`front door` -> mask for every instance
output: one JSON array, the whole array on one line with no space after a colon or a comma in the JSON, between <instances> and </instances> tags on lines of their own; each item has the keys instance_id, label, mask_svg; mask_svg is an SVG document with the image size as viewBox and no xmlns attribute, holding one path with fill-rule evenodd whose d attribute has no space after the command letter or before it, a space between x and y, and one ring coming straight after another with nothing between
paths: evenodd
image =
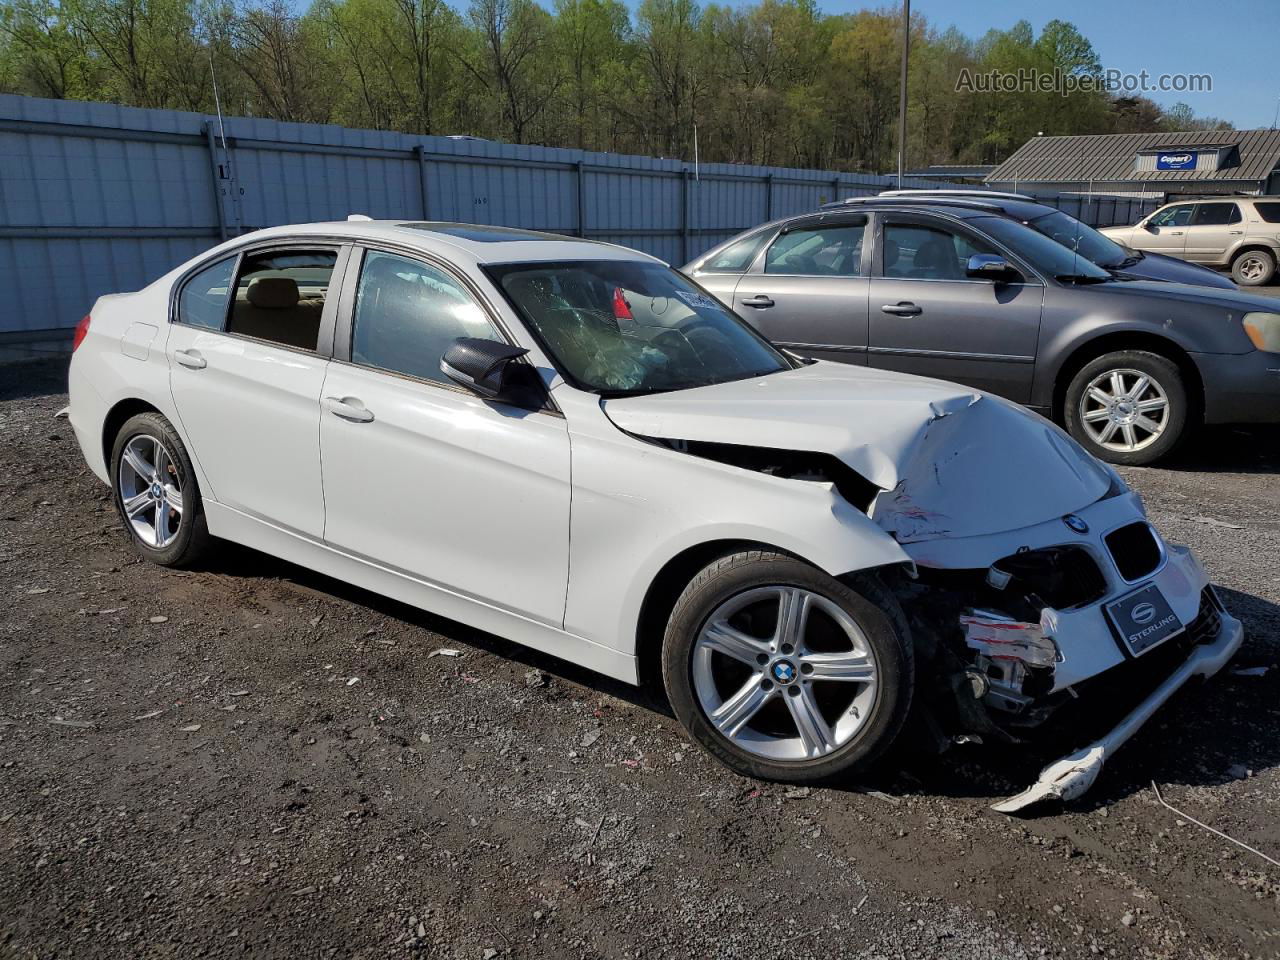
<instances>
[{"instance_id":1,"label":"front door","mask_svg":"<svg viewBox=\"0 0 1280 960\"><path fill-rule=\"evenodd\" d=\"M786 226L756 263L738 282L731 307L773 342L807 356L860 364L866 364L868 279L863 259L868 216L840 214L796 222Z\"/></svg>"},{"instance_id":2,"label":"front door","mask_svg":"<svg viewBox=\"0 0 1280 960\"><path fill-rule=\"evenodd\" d=\"M879 218L876 262L870 282L868 363L872 366L953 381L983 389L1025 404L1030 399L1044 287L1031 275L1014 284L967 278L965 271L969 257L975 254L1004 254L970 230L943 218L911 214L886 214Z\"/></svg>"},{"instance_id":3,"label":"front door","mask_svg":"<svg viewBox=\"0 0 1280 960\"><path fill-rule=\"evenodd\" d=\"M320 391L328 362L323 330L331 330L333 307L327 296L339 249L307 246L257 250L222 260L189 278L179 294L177 315L166 344L173 401L192 453L211 488L203 492L217 502L245 514L318 539L324 523L318 432Z\"/></svg>"},{"instance_id":4,"label":"front door","mask_svg":"<svg viewBox=\"0 0 1280 960\"><path fill-rule=\"evenodd\" d=\"M1131 246L1144 251L1154 252L1176 257L1182 257L1186 242L1186 231L1194 212L1195 204L1185 203L1166 207L1158 211L1145 221L1144 226L1134 230Z\"/></svg>"},{"instance_id":5,"label":"front door","mask_svg":"<svg viewBox=\"0 0 1280 960\"><path fill-rule=\"evenodd\" d=\"M1224 261L1226 252L1243 232L1243 220L1238 203L1230 201L1204 202L1195 205L1195 212L1185 230L1185 243L1183 256L1189 261L1205 263L1220 263Z\"/></svg>"},{"instance_id":6,"label":"front door","mask_svg":"<svg viewBox=\"0 0 1280 960\"><path fill-rule=\"evenodd\" d=\"M320 437L326 511L325 540L333 546L448 590L557 627L562 624L567 581L570 492L569 440L565 420L555 412L535 412L486 401L452 383L440 370L441 355L457 337L505 339L478 301L446 266L375 249L364 252L353 306L342 306L351 319L349 331L340 323L336 356L322 389Z\"/></svg>"}]
</instances>

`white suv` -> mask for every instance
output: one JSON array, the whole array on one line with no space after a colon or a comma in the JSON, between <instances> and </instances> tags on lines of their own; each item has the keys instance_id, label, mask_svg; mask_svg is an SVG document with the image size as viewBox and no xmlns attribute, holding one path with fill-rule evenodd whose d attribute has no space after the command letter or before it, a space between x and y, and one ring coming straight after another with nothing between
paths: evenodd
<instances>
[{"instance_id":1,"label":"white suv","mask_svg":"<svg viewBox=\"0 0 1280 960\"><path fill-rule=\"evenodd\" d=\"M1280 197L1225 197L1212 199L1175 202L1160 208L1135 225L1103 228L1100 232L1114 240L1134 249L1179 257L1188 261L1230 270L1233 279L1240 285L1253 286L1267 284L1273 279L1280 254Z\"/></svg>"}]
</instances>

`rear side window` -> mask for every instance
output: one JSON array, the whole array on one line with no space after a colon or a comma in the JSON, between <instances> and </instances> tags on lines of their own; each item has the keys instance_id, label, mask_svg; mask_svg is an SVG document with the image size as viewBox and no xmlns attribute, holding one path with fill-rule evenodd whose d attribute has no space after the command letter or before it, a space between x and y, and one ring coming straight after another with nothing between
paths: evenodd
<instances>
[{"instance_id":1,"label":"rear side window","mask_svg":"<svg viewBox=\"0 0 1280 960\"><path fill-rule=\"evenodd\" d=\"M824 225L787 231L778 237L766 254L765 270L768 274L853 277L862 275L862 254L866 222Z\"/></svg>"},{"instance_id":2,"label":"rear side window","mask_svg":"<svg viewBox=\"0 0 1280 960\"><path fill-rule=\"evenodd\" d=\"M1280 202L1256 202L1253 206L1263 220L1270 223L1280 223Z\"/></svg>"},{"instance_id":3,"label":"rear side window","mask_svg":"<svg viewBox=\"0 0 1280 960\"><path fill-rule=\"evenodd\" d=\"M744 273L754 260L760 248L768 237L768 230L745 238L731 244L703 264L700 270L705 272L726 273Z\"/></svg>"},{"instance_id":4,"label":"rear side window","mask_svg":"<svg viewBox=\"0 0 1280 960\"><path fill-rule=\"evenodd\" d=\"M1195 214L1191 222L1192 226L1225 225L1238 222L1242 219L1237 204L1230 202L1222 202L1220 203L1204 203L1197 206Z\"/></svg>"},{"instance_id":5,"label":"rear side window","mask_svg":"<svg viewBox=\"0 0 1280 960\"><path fill-rule=\"evenodd\" d=\"M221 330L225 319L229 292L232 286L232 277L236 260L233 256L204 269L190 278L183 288L179 300L178 319L181 323L213 330Z\"/></svg>"},{"instance_id":6,"label":"rear side window","mask_svg":"<svg viewBox=\"0 0 1280 960\"><path fill-rule=\"evenodd\" d=\"M285 346L314 351L317 347L318 334L325 301L337 255L333 250L290 250L259 253L245 257L236 284L228 332Z\"/></svg>"},{"instance_id":7,"label":"rear side window","mask_svg":"<svg viewBox=\"0 0 1280 960\"><path fill-rule=\"evenodd\" d=\"M366 253L359 282L353 324L351 355L353 362L442 383L451 383L439 368L443 354L458 337L503 340L474 299L454 279L426 263L372 250Z\"/></svg>"}]
</instances>

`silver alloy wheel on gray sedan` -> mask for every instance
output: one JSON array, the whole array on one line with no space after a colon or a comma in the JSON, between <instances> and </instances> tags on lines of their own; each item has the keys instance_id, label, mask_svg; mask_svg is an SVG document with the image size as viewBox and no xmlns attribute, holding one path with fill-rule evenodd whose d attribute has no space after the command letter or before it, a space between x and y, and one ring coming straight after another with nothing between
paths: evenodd
<instances>
[{"instance_id":1,"label":"silver alloy wheel on gray sedan","mask_svg":"<svg viewBox=\"0 0 1280 960\"><path fill-rule=\"evenodd\" d=\"M714 727L747 753L774 760L806 760L826 755L850 740L867 719L877 693L876 657L860 627L848 613L819 593L789 585L773 585L749 589L723 602L708 619L695 644L692 665L693 679L699 702ZM759 606L774 608L772 631L759 637L735 623L735 617ZM753 724L763 709L777 700L784 705L794 729ZM827 641L820 650L810 645L810 631L819 617L828 620ZM847 640L847 649L830 649L831 625ZM817 684L828 687L825 703L819 704Z\"/></svg>"},{"instance_id":2,"label":"silver alloy wheel on gray sedan","mask_svg":"<svg viewBox=\"0 0 1280 960\"><path fill-rule=\"evenodd\" d=\"M1079 401L1079 417L1084 429L1093 441L1106 449L1123 453L1137 452L1158 441L1168 423L1170 402L1167 392L1155 378L1139 370L1122 368L1101 371L1089 382Z\"/></svg>"},{"instance_id":3,"label":"silver alloy wheel on gray sedan","mask_svg":"<svg viewBox=\"0 0 1280 960\"><path fill-rule=\"evenodd\" d=\"M184 509L180 474L173 455L159 438L146 434L132 436L125 446L120 459L117 480L119 497L124 514L138 539L147 546L157 549L164 549L173 543L179 535Z\"/></svg>"}]
</instances>

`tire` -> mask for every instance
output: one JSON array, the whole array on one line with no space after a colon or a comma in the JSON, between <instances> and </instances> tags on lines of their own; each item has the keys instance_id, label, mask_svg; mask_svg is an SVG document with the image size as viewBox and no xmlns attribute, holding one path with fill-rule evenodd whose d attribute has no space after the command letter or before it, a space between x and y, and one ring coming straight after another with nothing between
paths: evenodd
<instances>
[{"instance_id":1,"label":"tire","mask_svg":"<svg viewBox=\"0 0 1280 960\"><path fill-rule=\"evenodd\" d=\"M1152 463L1171 453L1184 438L1191 420L1189 401L1182 373L1175 363L1164 355L1142 350L1124 350L1106 354L1088 363L1072 378L1065 394L1064 419L1067 431L1094 456L1112 463L1124 465L1143 465Z\"/></svg>"},{"instance_id":2,"label":"tire","mask_svg":"<svg viewBox=\"0 0 1280 960\"><path fill-rule=\"evenodd\" d=\"M1238 254L1233 260L1231 266L1231 275L1234 282L1242 286L1261 286L1272 282L1276 269L1275 255L1265 250L1251 249Z\"/></svg>"},{"instance_id":3,"label":"tire","mask_svg":"<svg viewBox=\"0 0 1280 960\"><path fill-rule=\"evenodd\" d=\"M161 566L178 567L190 566L208 550L210 537L194 472L188 453L170 422L158 412L147 412L132 417L121 428L114 441L110 463L113 496L119 515L137 550L143 558ZM156 493L156 457L160 459L159 497Z\"/></svg>"},{"instance_id":4,"label":"tire","mask_svg":"<svg viewBox=\"0 0 1280 960\"><path fill-rule=\"evenodd\" d=\"M661 651L664 687L674 711L696 743L737 773L759 779L808 784L841 780L863 769L890 747L902 728L910 706L914 682L912 646L906 620L895 598L874 575L856 575L842 582L797 559L774 552L756 550L726 554L706 567L685 587L669 619ZM781 596L808 608L807 630L777 633ZM827 679L828 673L860 673L865 679ZM787 647L783 641L800 636L799 642Z\"/></svg>"}]
</instances>

